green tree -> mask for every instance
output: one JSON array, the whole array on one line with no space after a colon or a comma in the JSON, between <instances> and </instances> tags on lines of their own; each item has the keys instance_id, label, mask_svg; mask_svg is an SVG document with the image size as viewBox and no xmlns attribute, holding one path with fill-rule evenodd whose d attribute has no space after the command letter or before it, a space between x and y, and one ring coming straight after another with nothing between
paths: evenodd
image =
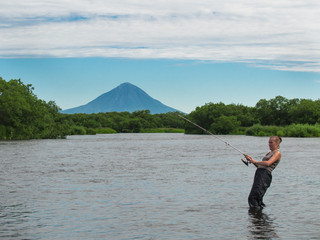
<instances>
[{"instance_id":1,"label":"green tree","mask_svg":"<svg viewBox=\"0 0 320 240\"><path fill-rule=\"evenodd\" d=\"M241 122L237 120L237 117L233 116L225 116L223 115L216 119L216 121L211 124L210 131L211 131L217 134L229 134L234 132L240 127L241 123Z\"/></svg>"},{"instance_id":2,"label":"green tree","mask_svg":"<svg viewBox=\"0 0 320 240\"><path fill-rule=\"evenodd\" d=\"M169 113L155 114L154 117L155 118L154 120L156 123L157 127L177 128L181 128L180 129L185 127L185 120L184 120L177 115L183 115L182 113L178 112L167 112Z\"/></svg>"},{"instance_id":3,"label":"green tree","mask_svg":"<svg viewBox=\"0 0 320 240\"><path fill-rule=\"evenodd\" d=\"M294 105L289 111L288 113L290 117L291 121L291 123L304 124L316 124L320 119L320 100L314 101L313 101L309 99L301 99L298 104Z\"/></svg>"},{"instance_id":4,"label":"green tree","mask_svg":"<svg viewBox=\"0 0 320 240\"><path fill-rule=\"evenodd\" d=\"M133 119L126 119L121 122L120 125L122 129L121 128L121 132L130 132L139 133L142 126L140 119L136 118L131 118Z\"/></svg>"},{"instance_id":5,"label":"green tree","mask_svg":"<svg viewBox=\"0 0 320 240\"><path fill-rule=\"evenodd\" d=\"M291 123L290 116L289 118L289 113L293 107L297 105L299 103L299 99L294 99L290 100L285 98L281 96L278 96L270 100L262 99L256 104L257 113L257 117L262 125L287 125Z\"/></svg>"},{"instance_id":6,"label":"green tree","mask_svg":"<svg viewBox=\"0 0 320 240\"><path fill-rule=\"evenodd\" d=\"M197 107L195 111L191 112L188 117L193 121L199 125L206 129L211 129L218 133L225 134L229 132L236 132L236 128L252 126L253 124L258 123L258 119L256 117L255 109L241 105L237 105L233 104L226 105L220 102L215 104L213 103L208 103L201 107ZM193 126L188 124L185 129L187 133L201 133L202 131ZM222 126L225 124L225 127Z\"/></svg>"},{"instance_id":7,"label":"green tree","mask_svg":"<svg viewBox=\"0 0 320 240\"><path fill-rule=\"evenodd\" d=\"M5 126L6 130L1 133L6 135L0 136L3 139L20 139L43 138L51 138L62 137L63 133L57 130L61 128L57 128L56 121L58 117L58 111L59 109L53 101L47 103L43 100L39 100L33 92L32 84L24 85L20 79L16 80L11 80L7 82L0 77L0 125Z\"/></svg>"}]
</instances>

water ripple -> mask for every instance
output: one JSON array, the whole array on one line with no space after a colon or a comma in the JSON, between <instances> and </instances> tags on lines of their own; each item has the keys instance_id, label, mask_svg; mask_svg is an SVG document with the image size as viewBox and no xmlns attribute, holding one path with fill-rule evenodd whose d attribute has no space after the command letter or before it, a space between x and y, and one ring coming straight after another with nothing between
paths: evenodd
<instances>
[{"instance_id":1,"label":"water ripple","mask_svg":"<svg viewBox=\"0 0 320 240\"><path fill-rule=\"evenodd\" d=\"M177 134L115 134L117 135L73 136L63 140L45 140L0 142L0 239L168 239L318 239L320 216L318 209L320 176L319 171L319 139L284 139L282 146L283 158L273 175L273 182L265 197L267 207L259 214L248 213L247 196L250 190L255 169L244 165L240 161L241 155L210 136L204 136ZM267 138L262 138L239 136L222 136L227 141L253 156L262 157L268 149Z\"/></svg>"}]
</instances>

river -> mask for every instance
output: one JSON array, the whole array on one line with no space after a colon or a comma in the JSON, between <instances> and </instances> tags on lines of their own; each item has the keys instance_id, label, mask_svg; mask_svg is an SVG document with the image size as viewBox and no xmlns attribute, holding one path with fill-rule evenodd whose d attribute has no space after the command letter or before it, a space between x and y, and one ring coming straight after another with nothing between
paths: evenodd
<instances>
[{"instance_id":1,"label":"river","mask_svg":"<svg viewBox=\"0 0 320 240\"><path fill-rule=\"evenodd\" d=\"M259 214L252 214L248 212L247 198L251 187L255 169L252 165L248 167L241 162L241 155L229 146L211 136L176 134L165 134L121 134L86 136L71 136L61 140L0 141L0 239L60 239L91 239L119 239L123 240L138 239L320 239L320 138L284 138L281 146L282 160L273 173L273 181L264 198L267 207ZM220 136L226 141L257 159L262 158L268 150L268 137L232 136Z\"/></svg>"}]
</instances>

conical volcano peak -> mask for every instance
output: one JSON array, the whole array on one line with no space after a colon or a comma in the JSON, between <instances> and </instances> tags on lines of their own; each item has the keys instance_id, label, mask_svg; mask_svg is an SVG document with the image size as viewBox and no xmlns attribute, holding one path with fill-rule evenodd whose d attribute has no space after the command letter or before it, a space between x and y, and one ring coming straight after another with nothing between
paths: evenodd
<instances>
[{"instance_id":1,"label":"conical volcano peak","mask_svg":"<svg viewBox=\"0 0 320 240\"><path fill-rule=\"evenodd\" d=\"M119 88L120 86L127 87L125 86L130 87L131 86L136 87L136 86L128 82L125 82L121 84L120 83Z\"/></svg>"},{"instance_id":2,"label":"conical volcano peak","mask_svg":"<svg viewBox=\"0 0 320 240\"><path fill-rule=\"evenodd\" d=\"M128 82L126 82L121 84L117 87L115 88L138 88L136 86Z\"/></svg>"},{"instance_id":3,"label":"conical volcano peak","mask_svg":"<svg viewBox=\"0 0 320 240\"><path fill-rule=\"evenodd\" d=\"M159 101L149 96L148 94L138 87L126 81L110 91L103 94L98 97L92 101L85 105L74 108L68 109L61 112L64 113L88 113L111 112L115 111L118 112L122 112L126 111L128 112L132 112L140 110L150 110L151 114L159 113L163 113L179 111L175 109L167 106L163 104Z\"/></svg>"},{"instance_id":4,"label":"conical volcano peak","mask_svg":"<svg viewBox=\"0 0 320 240\"><path fill-rule=\"evenodd\" d=\"M126 82L119 85L119 86L113 89L114 90L127 90L140 91L144 92L143 90L136 86L128 82Z\"/></svg>"}]
</instances>

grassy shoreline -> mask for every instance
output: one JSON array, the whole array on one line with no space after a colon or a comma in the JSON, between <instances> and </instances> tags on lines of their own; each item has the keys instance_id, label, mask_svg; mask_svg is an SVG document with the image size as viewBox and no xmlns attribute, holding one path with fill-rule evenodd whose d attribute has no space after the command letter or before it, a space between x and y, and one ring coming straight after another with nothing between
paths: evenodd
<instances>
[{"instance_id":1,"label":"grassy shoreline","mask_svg":"<svg viewBox=\"0 0 320 240\"><path fill-rule=\"evenodd\" d=\"M77 126L72 129L72 134L70 135L86 135L105 134L116 134L119 133L115 130L111 128L86 128L81 126ZM124 132L119 132L122 133L185 133L185 131L184 129L176 128L148 128L146 129L141 129L137 132L130 131Z\"/></svg>"},{"instance_id":2,"label":"grassy shoreline","mask_svg":"<svg viewBox=\"0 0 320 240\"><path fill-rule=\"evenodd\" d=\"M256 124L252 126L247 128L245 132L245 135L252 136L275 136L273 135L284 137L320 137L320 124L311 125L309 124L293 124L286 126L263 126L259 124Z\"/></svg>"},{"instance_id":3,"label":"grassy shoreline","mask_svg":"<svg viewBox=\"0 0 320 240\"><path fill-rule=\"evenodd\" d=\"M259 124L252 125L254 126L244 128L240 128L235 132L228 134L229 135L236 135L259 136L273 136L275 135L283 137L320 137L320 124L311 125L309 124L292 124L288 126L263 126ZM118 132L111 128L87 128L81 127L81 131L73 131L73 135L84 135L107 134L114 134ZM145 129L140 129L137 133L180 133L193 134L191 132L186 133L185 129L175 128L147 128ZM127 132L130 133L135 133L133 132Z\"/></svg>"}]
</instances>

